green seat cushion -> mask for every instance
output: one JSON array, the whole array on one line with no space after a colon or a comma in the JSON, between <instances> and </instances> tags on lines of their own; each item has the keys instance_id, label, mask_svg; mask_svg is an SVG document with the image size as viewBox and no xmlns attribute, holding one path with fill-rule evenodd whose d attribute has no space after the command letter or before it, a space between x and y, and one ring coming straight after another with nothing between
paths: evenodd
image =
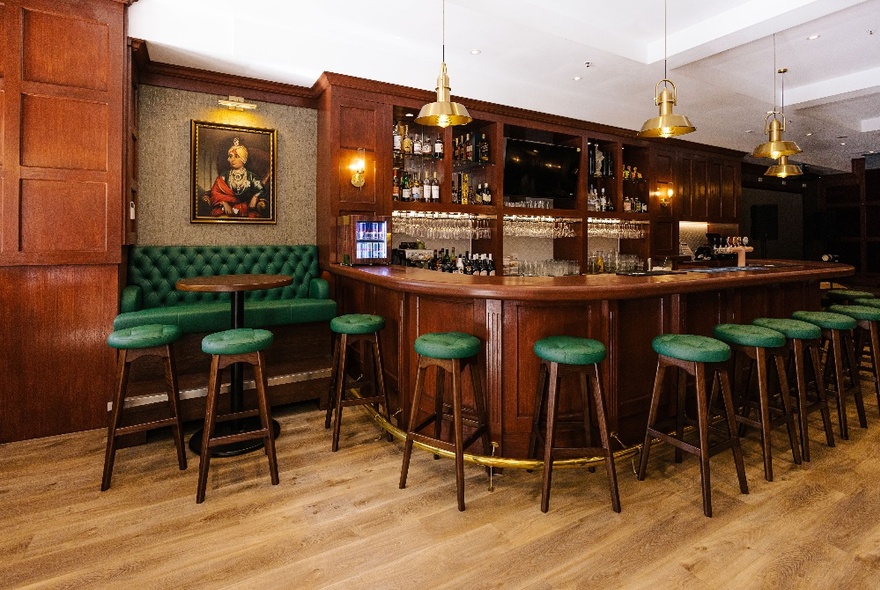
<instances>
[{"instance_id":1,"label":"green seat cushion","mask_svg":"<svg viewBox=\"0 0 880 590\"><path fill-rule=\"evenodd\" d=\"M785 335L786 338L793 339L800 339L809 340L821 338L821 330L817 325L799 320L794 319L772 318L758 318L751 322L755 325L775 330Z\"/></svg>"},{"instance_id":2,"label":"green seat cushion","mask_svg":"<svg viewBox=\"0 0 880 590\"><path fill-rule=\"evenodd\" d=\"M181 336L182 332L178 326L172 325L149 324L116 330L109 335L107 341L108 345L117 349L140 349L166 345L178 340Z\"/></svg>"},{"instance_id":3,"label":"green seat cushion","mask_svg":"<svg viewBox=\"0 0 880 590\"><path fill-rule=\"evenodd\" d=\"M858 304L850 305L833 305L828 308L829 312L837 313L849 316L860 321L880 321L880 308L860 305L863 300L858 300Z\"/></svg>"},{"instance_id":4,"label":"green seat cushion","mask_svg":"<svg viewBox=\"0 0 880 590\"><path fill-rule=\"evenodd\" d=\"M864 306L876 308L880 308L880 298L876 298L872 299L861 299L856 303L860 306Z\"/></svg>"},{"instance_id":5,"label":"green seat cushion","mask_svg":"<svg viewBox=\"0 0 880 590\"><path fill-rule=\"evenodd\" d=\"M875 297L872 293L863 291L838 289L836 290L830 290L825 293L825 296L829 299L836 302L847 301L853 301L859 299L871 299Z\"/></svg>"},{"instance_id":6,"label":"green seat cushion","mask_svg":"<svg viewBox=\"0 0 880 590\"><path fill-rule=\"evenodd\" d=\"M536 355L546 361L572 365L586 365L598 363L605 359L607 353L604 344L596 340L585 338L561 335L546 337L536 342L533 348Z\"/></svg>"},{"instance_id":7,"label":"green seat cushion","mask_svg":"<svg viewBox=\"0 0 880 590\"><path fill-rule=\"evenodd\" d=\"M415 351L420 355L438 359L460 359L475 356L479 353L481 346L480 340L472 335L459 332L448 332L444 333L427 333L418 337L414 344Z\"/></svg>"},{"instance_id":8,"label":"green seat cushion","mask_svg":"<svg viewBox=\"0 0 880 590\"><path fill-rule=\"evenodd\" d=\"M231 310L229 301L210 302L156 307L118 314L114 320L114 329L119 329L148 324L169 324L179 326L184 333L214 332L231 328ZM336 315L336 301L329 299L282 299L245 302L245 327L264 327L325 321L331 321Z\"/></svg>"},{"instance_id":9,"label":"green seat cushion","mask_svg":"<svg viewBox=\"0 0 880 590\"><path fill-rule=\"evenodd\" d=\"M331 330L335 333L344 334L368 334L380 331L385 327L385 321L382 316L367 314L346 314L332 319L330 323Z\"/></svg>"},{"instance_id":10,"label":"green seat cushion","mask_svg":"<svg viewBox=\"0 0 880 590\"><path fill-rule=\"evenodd\" d=\"M654 351L661 355L682 360L696 362L720 362L727 361L730 357L731 351L729 345L714 338L697 335L683 334L662 334L653 338L652 345Z\"/></svg>"},{"instance_id":11,"label":"green seat cushion","mask_svg":"<svg viewBox=\"0 0 880 590\"><path fill-rule=\"evenodd\" d=\"M772 329L755 325L743 324L719 324L713 327L713 336L718 339L729 344L752 347L775 348L784 346L786 342L786 338L784 334Z\"/></svg>"},{"instance_id":12,"label":"green seat cushion","mask_svg":"<svg viewBox=\"0 0 880 590\"><path fill-rule=\"evenodd\" d=\"M814 324L823 329L830 329L847 330L854 329L857 324L856 320L849 316L837 313L829 312L805 311L797 311L792 314L792 318L808 322Z\"/></svg>"},{"instance_id":13,"label":"green seat cushion","mask_svg":"<svg viewBox=\"0 0 880 590\"><path fill-rule=\"evenodd\" d=\"M216 355L242 354L255 352L265 349L273 343L273 333L263 329L241 328L228 330L207 335L202 341L202 351L207 354Z\"/></svg>"}]
</instances>

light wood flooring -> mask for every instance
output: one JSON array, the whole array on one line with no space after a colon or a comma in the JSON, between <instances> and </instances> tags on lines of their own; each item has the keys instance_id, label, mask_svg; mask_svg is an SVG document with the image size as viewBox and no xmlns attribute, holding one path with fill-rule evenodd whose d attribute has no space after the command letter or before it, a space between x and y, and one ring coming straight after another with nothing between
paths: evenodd
<instances>
[{"instance_id":1,"label":"light wood flooring","mask_svg":"<svg viewBox=\"0 0 880 590\"><path fill-rule=\"evenodd\" d=\"M276 410L283 432L277 441L281 483L271 487L264 454L257 452L234 458L213 460L205 504L194 504L199 459L190 453L188 471L178 471L170 433L160 431L144 446L119 450L111 490L99 492L106 432L97 430L0 446L0 588L274 588L433 588L871 589L880 587L880 420L872 383L863 380L870 429L859 429L853 408L850 418L851 439L826 448L817 417L812 423L812 462L794 466L783 429L774 432L775 482L764 481L757 432L749 431L744 447L751 494L740 495L729 452L712 458L713 519L702 516L698 462L692 456L675 465L668 444L653 450L646 481L636 481L629 458L618 462L622 514L611 512L604 470L556 470L549 514L540 513L540 473L512 469L497 477L491 493L484 469L466 464L466 512L456 509L453 462L415 450L406 490L397 489L403 445L385 441L370 417L360 407L346 411L340 452L330 453L330 431L323 428L323 415L311 403Z\"/></svg>"}]
</instances>

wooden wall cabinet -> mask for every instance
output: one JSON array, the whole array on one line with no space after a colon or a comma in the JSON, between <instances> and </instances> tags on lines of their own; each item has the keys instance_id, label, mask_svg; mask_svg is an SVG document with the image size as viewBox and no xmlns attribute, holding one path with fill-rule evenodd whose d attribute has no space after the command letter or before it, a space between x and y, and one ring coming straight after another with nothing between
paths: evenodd
<instances>
[{"instance_id":1,"label":"wooden wall cabinet","mask_svg":"<svg viewBox=\"0 0 880 590\"><path fill-rule=\"evenodd\" d=\"M590 219L618 218L644 224L646 238L621 241L621 252L645 257L678 255L678 220L736 221L739 198L739 154L717 148L698 149L692 144L641 139L631 131L470 100L466 105L474 120L469 125L443 129L418 127L413 121L422 105L432 100L431 93L326 72L316 85L319 109L318 132L318 228L334 228L337 215L351 213L387 215L393 212L436 213L466 213L480 217L492 229L492 237L471 242L472 251L492 253L497 262L504 255L504 216L517 215L547 216L574 221L577 236L553 239L554 258L580 261L583 271L591 248L587 228ZM550 209L512 206L522 202L505 202L504 176L505 146L508 139L536 141L581 149L581 163L577 193L573 198L555 199ZM423 177L436 175L441 187L439 202L403 202L392 199L393 178L406 172ZM394 154L392 128L399 123L420 138L443 137L444 159ZM454 179L468 173L471 186L488 182L493 199L489 205L462 204L453 200ZM465 162L454 157L456 143L466 137L487 136L491 154L488 162ZM358 189L351 186L348 165L359 147L367 152L366 185ZM337 263L334 231L318 231L321 264ZM592 190L605 195L611 210L593 211L590 197ZM595 170L594 157L597 148L605 158L601 170ZM661 198L661 191L671 187L675 194L670 202Z\"/></svg>"}]
</instances>

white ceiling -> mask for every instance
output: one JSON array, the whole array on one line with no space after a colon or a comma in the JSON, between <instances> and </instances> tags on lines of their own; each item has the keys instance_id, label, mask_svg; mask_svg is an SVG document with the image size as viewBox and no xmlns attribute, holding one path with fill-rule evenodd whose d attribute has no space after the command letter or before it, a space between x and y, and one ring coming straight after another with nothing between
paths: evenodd
<instances>
[{"instance_id":1,"label":"white ceiling","mask_svg":"<svg viewBox=\"0 0 880 590\"><path fill-rule=\"evenodd\" d=\"M775 70L786 66L784 109L789 124L783 138L796 141L804 152L791 159L817 172L851 170L851 159L880 149L880 0L668 0L666 24L667 73L678 89L677 113L686 114L698 130L682 139L749 152L766 138L763 129L766 112L781 104L782 77ZM664 76L664 3L656 0L445 0L445 56L454 95L637 130L645 120L658 114L653 102L654 85ZM137 0L129 9L129 35L147 41L151 60L309 87L325 70L433 91L444 47L442 0Z\"/></svg>"}]
</instances>

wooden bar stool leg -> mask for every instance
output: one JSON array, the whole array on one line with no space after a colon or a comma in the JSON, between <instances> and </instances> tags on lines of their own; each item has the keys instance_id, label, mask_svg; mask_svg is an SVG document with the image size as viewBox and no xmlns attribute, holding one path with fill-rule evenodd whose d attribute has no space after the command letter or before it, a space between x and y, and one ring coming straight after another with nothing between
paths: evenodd
<instances>
[{"instance_id":1,"label":"wooden bar stool leg","mask_svg":"<svg viewBox=\"0 0 880 590\"><path fill-rule=\"evenodd\" d=\"M328 396L327 406L325 420L325 428L329 429L331 426L333 412L337 395L337 384L340 378L339 371L340 340L342 336L341 334L334 337L334 344L331 380L331 384Z\"/></svg>"},{"instance_id":2,"label":"wooden bar stool leg","mask_svg":"<svg viewBox=\"0 0 880 590\"><path fill-rule=\"evenodd\" d=\"M674 369L677 378L676 425L676 436L679 440L683 440L686 414L686 404L687 374L679 368ZM683 451L680 447L676 446L674 452L674 459L677 464L683 462Z\"/></svg>"},{"instance_id":3,"label":"wooden bar stool leg","mask_svg":"<svg viewBox=\"0 0 880 590\"><path fill-rule=\"evenodd\" d=\"M608 429L605 407L598 366L594 364L592 377L593 384L592 388L596 410L597 420L601 443L606 452L605 462L613 511L619 513L621 509L614 457L610 442L610 435ZM587 412L587 421L589 418L589 412ZM588 403L587 398L583 402ZM589 431L589 420L587 425Z\"/></svg>"},{"instance_id":4,"label":"wooden bar stool leg","mask_svg":"<svg viewBox=\"0 0 880 590\"><path fill-rule=\"evenodd\" d=\"M853 333L841 335L841 340L844 346L845 354L845 361L849 368L850 381L853 389L853 396L856 406L859 423L861 428L867 428L867 419L862 392L860 374L860 363L855 354L855 345Z\"/></svg>"},{"instance_id":5,"label":"wooden bar stool leg","mask_svg":"<svg viewBox=\"0 0 880 590\"><path fill-rule=\"evenodd\" d=\"M547 413L545 433L541 511L545 513L549 511L549 500L552 475L553 451L555 443L555 434L556 416L558 409L558 396L559 382L558 363L550 362L549 367L549 389L547 397Z\"/></svg>"},{"instance_id":6,"label":"wooden bar stool leg","mask_svg":"<svg viewBox=\"0 0 880 590\"><path fill-rule=\"evenodd\" d=\"M423 359L420 356L415 386L408 427L404 445L403 459L399 484L399 489L405 489L413 443L412 434L416 426L417 416L423 389L425 376L427 369Z\"/></svg>"},{"instance_id":7,"label":"wooden bar stool leg","mask_svg":"<svg viewBox=\"0 0 880 590\"><path fill-rule=\"evenodd\" d=\"M547 383L547 363L542 360L540 364L535 399L535 404L533 412L532 427L530 437L528 452L528 457L536 457L537 451L538 430L540 426L541 419L544 412L545 395Z\"/></svg>"},{"instance_id":8,"label":"wooden bar stool leg","mask_svg":"<svg viewBox=\"0 0 880 590\"><path fill-rule=\"evenodd\" d=\"M205 498L210 459L209 440L213 437L216 419L217 403L220 387L220 359L218 355L212 355L212 358L206 404L206 414L201 444L199 475L196 503L202 503Z\"/></svg>"},{"instance_id":9,"label":"wooden bar stool leg","mask_svg":"<svg viewBox=\"0 0 880 590\"><path fill-rule=\"evenodd\" d=\"M434 439L440 439L442 435L442 427L444 416L445 388L445 371L439 367L435 370L435 394L434 399L435 403L434 414L435 418L434 427ZM439 460L440 456L436 454L433 455L434 460Z\"/></svg>"},{"instance_id":10,"label":"wooden bar stool leg","mask_svg":"<svg viewBox=\"0 0 880 590\"><path fill-rule=\"evenodd\" d=\"M706 387L706 380L705 365L701 363L694 363L694 371L696 382L697 423L699 442L699 453L703 507L704 514L708 517L712 517L709 453L708 422L708 393Z\"/></svg>"},{"instance_id":11,"label":"wooden bar stool leg","mask_svg":"<svg viewBox=\"0 0 880 590\"><path fill-rule=\"evenodd\" d=\"M842 349L843 344L839 330L831 330L831 348L830 352L832 359L828 359L827 364L833 359L833 366L835 371L836 395L837 406L840 431L840 437L845 440L849 440L847 411L846 404L846 389L844 385L844 357Z\"/></svg>"},{"instance_id":12,"label":"wooden bar stool leg","mask_svg":"<svg viewBox=\"0 0 880 590\"><path fill-rule=\"evenodd\" d=\"M798 439L794 417L794 409L790 394L788 378L784 359L778 352L773 354L780 391L780 395L784 413L789 441L792 452L793 460L795 464L802 464L802 458L800 450L801 445Z\"/></svg>"},{"instance_id":13,"label":"wooden bar stool leg","mask_svg":"<svg viewBox=\"0 0 880 590\"><path fill-rule=\"evenodd\" d=\"M766 481L773 481L771 433L767 368L766 357L766 351L762 348L754 348L758 377L759 401L759 409L761 426L760 430L765 476Z\"/></svg>"},{"instance_id":14,"label":"wooden bar stool leg","mask_svg":"<svg viewBox=\"0 0 880 590\"><path fill-rule=\"evenodd\" d=\"M872 321L869 324L869 343L873 367L875 390L878 406L878 411L880 411L880 322Z\"/></svg>"},{"instance_id":15,"label":"wooden bar stool leg","mask_svg":"<svg viewBox=\"0 0 880 590\"><path fill-rule=\"evenodd\" d=\"M809 346L811 364L813 370L820 407L820 411L826 436L826 442L829 447L834 447L835 443L833 433L833 429L824 382L822 375L822 369L818 345L814 344Z\"/></svg>"},{"instance_id":16,"label":"wooden bar stool leg","mask_svg":"<svg viewBox=\"0 0 880 590\"><path fill-rule=\"evenodd\" d=\"M117 447L116 440L116 430L120 427L122 409L127 388L129 369L127 358L127 349L119 350L117 361L117 373L116 388L114 393L111 417L109 422L101 491L106 491L110 486Z\"/></svg>"},{"instance_id":17,"label":"wooden bar stool leg","mask_svg":"<svg viewBox=\"0 0 880 590\"><path fill-rule=\"evenodd\" d=\"M164 363L166 388L168 392L168 396L169 408L174 421L171 425L177 451L179 467L181 471L187 469L187 460L180 420L179 393L179 388L175 363L172 347L169 343L166 347Z\"/></svg>"},{"instance_id":18,"label":"wooden bar stool leg","mask_svg":"<svg viewBox=\"0 0 880 590\"><path fill-rule=\"evenodd\" d=\"M454 432L456 484L458 507L459 511L465 511L464 490L464 458L462 404L461 385L461 361L458 359L451 359L452 383L453 421Z\"/></svg>"},{"instance_id":19,"label":"wooden bar stool leg","mask_svg":"<svg viewBox=\"0 0 880 590\"><path fill-rule=\"evenodd\" d=\"M346 334L341 334L338 340L339 344L339 349L338 353L339 363L337 367L336 389L333 402L334 410L334 421L332 437L332 452L338 451L341 426L344 390L345 386L345 366L347 355L348 339Z\"/></svg>"},{"instance_id":20,"label":"wooden bar stool leg","mask_svg":"<svg viewBox=\"0 0 880 590\"><path fill-rule=\"evenodd\" d=\"M729 432L733 440L732 445L732 451L737 472L741 493L748 494L748 487L743 456L740 441L735 429L736 425L734 415L734 406L732 398L729 376L725 370L718 370L717 374L720 381L721 391L724 401L725 410Z\"/></svg>"},{"instance_id":21,"label":"wooden bar stool leg","mask_svg":"<svg viewBox=\"0 0 880 590\"><path fill-rule=\"evenodd\" d=\"M271 421L270 411L266 395L267 385L267 380L263 368L265 365L265 353L262 351L258 351L258 363L253 366L260 417L262 429L265 431L264 446L269 461L270 475L272 485L277 485L279 482L279 477L275 445Z\"/></svg>"},{"instance_id":22,"label":"wooden bar stool leg","mask_svg":"<svg viewBox=\"0 0 880 590\"><path fill-rule=\"evenodd\" d=\"M645 478L647 464L649 456L652 436L651 430L656 422L663 382L666 369L666 367L661 357L658 361L652 393L645 438L641 450L640 457L640 461L637 479L642 482Z\"/></svg>"}]
</instances>

